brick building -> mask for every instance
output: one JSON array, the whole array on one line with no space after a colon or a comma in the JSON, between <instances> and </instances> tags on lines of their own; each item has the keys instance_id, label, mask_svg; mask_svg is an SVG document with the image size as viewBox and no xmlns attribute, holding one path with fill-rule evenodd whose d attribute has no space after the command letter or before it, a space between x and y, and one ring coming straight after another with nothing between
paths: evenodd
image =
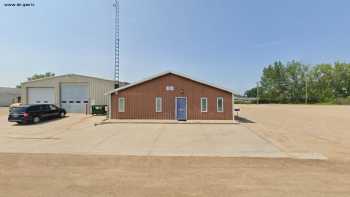
<instances>
[{"instance_id":1,"label":"brick building","mask_svg":"<svg viewBox=\"0 0 350 197\"><path fill-rule=\"evenodd\" d=\"M233 120L233 94L230 90L205 82L197 80L185 75L169 71L151 77L146 79L114 90L108 93L110 98L110 118L115 119L153 119L176 120Z\"/></svg>"}]
</instances>

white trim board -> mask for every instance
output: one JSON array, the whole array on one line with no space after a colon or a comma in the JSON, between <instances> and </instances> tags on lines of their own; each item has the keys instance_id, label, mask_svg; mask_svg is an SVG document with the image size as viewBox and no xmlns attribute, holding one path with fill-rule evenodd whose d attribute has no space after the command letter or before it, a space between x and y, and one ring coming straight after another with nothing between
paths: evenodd
<instances>
[{"instance_id":1,"label":"white trim board","mask_svg":"<svg viewBox=\"0 0 350 197\"><path fill-rule=\"evenodd\" d=\"M200 97L200 109L202 113L204 113L208 112L208 98L206 97ZM204 110L202 110L203 100L205 100L206 104L206 109Z\"/></svg>"}]
</instances>

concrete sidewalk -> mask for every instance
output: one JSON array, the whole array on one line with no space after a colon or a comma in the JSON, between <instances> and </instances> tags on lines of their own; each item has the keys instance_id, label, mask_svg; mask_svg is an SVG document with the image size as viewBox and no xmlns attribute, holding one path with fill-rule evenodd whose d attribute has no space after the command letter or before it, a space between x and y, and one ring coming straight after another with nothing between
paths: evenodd
<instances>
[{"instance_id":1,"label":"concrete sidewalk","mask_svg":"<svg viewBox=\"0 0 350 197\"><path fill-rule=\"evenodd\" d=\"M165 120L147 119L142 120L136 119L104 119L103 121L95 123L97 124L95 125L112 124L124 123L137 124L239 124L239 122L235 120L189 120L185 121L169 120Z\"/></svg>"}]
</instances>

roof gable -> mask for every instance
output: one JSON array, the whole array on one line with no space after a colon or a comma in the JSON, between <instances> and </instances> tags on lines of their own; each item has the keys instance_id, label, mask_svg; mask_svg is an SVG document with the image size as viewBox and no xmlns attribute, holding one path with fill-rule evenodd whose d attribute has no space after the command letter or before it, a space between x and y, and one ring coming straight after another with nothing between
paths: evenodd
<instances>
[{"instance_id":1,"label":"roof gable","mask_svg":"<svg viewBox=\"0 0 350 197\"><path fill-rule=\"evenodd\" d=\"M193 78L187 75L178 73L173 71L166 71L152 76L128 85L113 90L105 94L111 94L128 88L133 87L152 80L169 74L172 74L176 76L190 80L195 82L221 90L231 93L235 95L239 95L235 93L232 90L218 86L214 84L200 80L193 79Z\"/></svg>"}]
</instances>

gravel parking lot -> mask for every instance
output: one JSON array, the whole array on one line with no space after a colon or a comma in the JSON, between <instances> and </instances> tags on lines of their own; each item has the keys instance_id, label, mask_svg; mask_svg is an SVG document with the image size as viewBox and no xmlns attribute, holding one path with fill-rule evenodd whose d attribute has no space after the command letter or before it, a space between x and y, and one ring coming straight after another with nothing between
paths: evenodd
<instances>
[{"instance_id":1,"label":"gravel parking lot","mask_svg":"<svg viewBox=\"0 0 350 197\"><path fill-rule=\"evenodd\" d=\"M242 113L240 115L256 123L244 125L253 131L258 135L269 140L274 145L284 152L295 153L317 153L333 160L350 161L350 112L350 106L324 105L241 105Z\"/></svg>"},{"instance_id":2,"label":"gravel parking lot","mask_svg":"<svg viewBox=\"0 0 350 197\"><path fill-rule=\"evenodd\" d=\"M219 125L210 127L191 125L168 125L133 124L93 126L96 121L101 121L103 117L89 117L73 114L66 118L35 125L18 126L6 122L6 117L0 117L0 196L136 196L239 196L276 197L285 196L332 197L336 196L345 197L350 196L350 150L349 115L350 107L340 106L267 105L241 105L241 125ZM263 157L259 158L237 157L237 150L240 154L255 153L263 154L259 147L266 152L277 154L282 157ZM291 159L282 156L286 155L292 158L299 154L300 158L311 153L324 155L328 160ZM187 156L175 156L174 149L180 155L187 151ZM154 156L158 155L169 155L173 156ZM138 156L126 155L131 153Z\"/></svg>"}]
</instances>

